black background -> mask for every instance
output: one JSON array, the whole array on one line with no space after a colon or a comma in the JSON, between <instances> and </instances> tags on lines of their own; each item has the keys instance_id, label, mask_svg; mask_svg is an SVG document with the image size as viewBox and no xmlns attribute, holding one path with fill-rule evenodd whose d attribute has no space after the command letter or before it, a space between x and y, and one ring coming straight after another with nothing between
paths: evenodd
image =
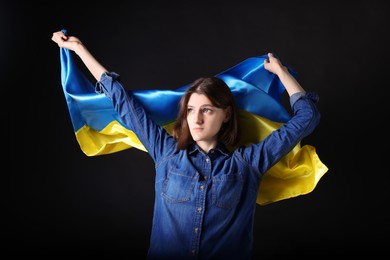
<instances>
[{"instance_id":1,"label":"black background","mask_svg":"<svg viewBox=\"0 0 390 260\"><path fill-rule=\"evenodd\" d=\"M45 257L79 256L116 259L121 258L144 258L148 248L153 209L154 187L154 165L146 153L133 149L110 155L88 157L83 154L75 138L60 81L59 47L51 40L52 33L63 28L81 38L98 60L110 70L118 72L128 89L175 89L191 82L199 76L216 74L248 58L272 51L297 72L299 81L306 90L315 90L320 96L321 121L316 131L301 143L316 146L318 156L329 168L312 193L257 208L254 233L254 258L273 259L291 256L297 257L378 255L388 252L389 215L387 210L388 184L388 135L387 118L389 109L387 101L390 9L387 1L236 1L176 2L162 1L158 3L114 1L99 2L34 2L2 1L0 5L2 117L3 165L3 195L1 243L2 250L15 256L27 255Z\"/></svg>"}]
</instances>

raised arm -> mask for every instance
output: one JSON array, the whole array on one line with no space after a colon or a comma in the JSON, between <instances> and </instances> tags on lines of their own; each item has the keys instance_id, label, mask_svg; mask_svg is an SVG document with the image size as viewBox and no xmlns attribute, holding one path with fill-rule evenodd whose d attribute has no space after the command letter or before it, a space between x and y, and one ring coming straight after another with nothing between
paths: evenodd
<instances>
[{"instance_id":1,"label":"raised arm","mask_svg":"<svg viewBox=\"0 0 390 260\"><path fill-rule=\"evenodd\" d=\"M262 141L256 144L252 144L244 149L242 153L243 158L255 167L253 168L258 168L260 173L263 174L294 148L303 138L312 133L319 122L320 118L319 110L315 104L318 100L317 94L313 92L306 92L303 88L295 79L288 70L272 53L268 53L268 59L264 59L264 68L270 72L278 76L290 97L290 104L293 110L293 116L287 122L277 129L273 131Z\"/></svg>"},{"instance_id":2,"label":"raised arm","mask_svg":"<svg viewBox=\"0 0 390 260\"><path fill-rule=\"evenodd\" d=\"M305 91L302 87L297 81L289 72L285 66L281 64L280 60L275 57L272 53L268 53L269 58L264 60L264 68L278 76L282 83L284 85L289 96L291 96L295 93L300 92L305 92Z\"/></svg>"},{"instance_id":3,"label":"raised arm","mask_svg":"<svg viewBox=\"0 0 390 260\"><path fill-rule=\"evenodd\" d=\"M75 52L80 58L96 80L99 81L103 73L108 72L105 67L101 65L89 51L86 47L77 37L73 36L69 36L65 35L63 31L54 32L51 39L58 44L59 47L66 48L70 50Z\"/></svg>"}]
</instances>

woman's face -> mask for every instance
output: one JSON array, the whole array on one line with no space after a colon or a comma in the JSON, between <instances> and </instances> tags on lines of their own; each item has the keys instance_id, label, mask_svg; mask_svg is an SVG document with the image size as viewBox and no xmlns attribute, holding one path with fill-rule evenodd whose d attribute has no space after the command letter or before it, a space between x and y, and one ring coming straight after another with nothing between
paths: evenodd
<instances>
[{"instance_id":1,"label":"woman's face","mask_svg":"<svg viewBox=\"0 0 390 260\"><path fill-rule=\"evenodd\" d=\"M194 141L198 143L202 148L205 147L215 146L217 142L217 135L223 123L228 121L228 110L215 107L212 103L208 98L208 97L202 94L193 93L190 97L187 107L187 119L189 127L190 132Z\"/></svg>"}]
</instances>

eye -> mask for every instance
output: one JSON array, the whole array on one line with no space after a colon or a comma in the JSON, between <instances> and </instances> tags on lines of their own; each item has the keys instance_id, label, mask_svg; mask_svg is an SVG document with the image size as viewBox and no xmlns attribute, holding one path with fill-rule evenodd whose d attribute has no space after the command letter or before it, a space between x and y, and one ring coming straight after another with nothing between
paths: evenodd
<instances>
[{"instance_id":1,"label":"eye","mask_svg":"<svg viewBox=\"0 0 390 260\"><path fill-rule=\"evenodd\" d=\"M193 108L187 108L187 114L191 113L192 111L193 113Z\"/></svg>"},{"instance_id":2,"label":"eye","mask_svg":"<svg viewBox=\"0 0 390 260\"><path fill-rule=\"evenodd\" d=\"M212 109L208 108L203 108L202 111L204 113L211 113L212 111Z\"/></svg>"}]
</instances>

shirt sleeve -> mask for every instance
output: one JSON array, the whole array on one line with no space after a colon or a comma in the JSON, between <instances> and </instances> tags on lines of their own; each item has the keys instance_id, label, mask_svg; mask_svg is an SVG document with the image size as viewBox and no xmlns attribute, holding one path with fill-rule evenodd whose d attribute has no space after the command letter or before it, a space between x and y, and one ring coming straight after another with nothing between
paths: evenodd
<instances>
[{"instance_id":1,"label":"shirt sleeve","mask_svg":"<svg viewBox=\"0 0 390 260\"><path fill-rule=\"evenodd\" d=\"M144 108L131 92L125 89L120 82L120 76L114 72L103 73L100 80L96 83L95 88L96 93L104 93L107 98L111 100L115 109L116 110L121 121L128 129L134 132L147 151L154 160L156 162L163 155L175 151L175 145L176 143L171 135L162 127L149 118Z\"/></svg>"},{"instance_id":2,"label":"shirt sleeve","mask_svg":"<svg viewBox=\"0 0 390 260\"><path fill-rule=\"evenodd\" d=\"M290 98L290 103L294 113L291 119L279 128L275 130L261 142L242 148L240 152L246 162L250 164L258 170L260 174L264 173L295 147L302 139L314 131L320 120L320 114L316 105L318 101L318 95L313 92L300 92L293 94Z\"/></svg>"},{"instance_id":3,"label":"shirt sleeve","mask_svg":"<svg viewBox=\"0 0 390 260\"><path fill-rule=\"evenodd\" d=\"M293 107L296 101L306 94L305 92L296 92L298 93L294 93L291 97L290 95L290 106Z\"/></svg>"}]
</instances>

